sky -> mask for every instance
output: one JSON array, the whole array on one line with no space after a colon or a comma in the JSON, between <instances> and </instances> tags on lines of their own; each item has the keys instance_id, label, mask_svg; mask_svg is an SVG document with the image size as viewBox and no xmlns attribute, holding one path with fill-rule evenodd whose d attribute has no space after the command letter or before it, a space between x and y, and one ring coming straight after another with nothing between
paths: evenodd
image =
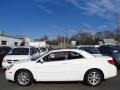
<instances>
[{"instance_id":1,"label":"sky","mask_svg":"<svg viewBox=\"0 0 120 90\"><path fill-rule=\"evenodd\" d=\"M112 31L115 30L115 17L120 15L120 0L0 0L0 30L13 35L25 35L33 39L36 38L44 36L42 35L46 35L50 38L54 38L58 35L63 35L66 33L68 33L70 37L71 36L81 31L81 30L86 31L93 33L94 33L103 29Z\"/></svg>"}]
</instances>

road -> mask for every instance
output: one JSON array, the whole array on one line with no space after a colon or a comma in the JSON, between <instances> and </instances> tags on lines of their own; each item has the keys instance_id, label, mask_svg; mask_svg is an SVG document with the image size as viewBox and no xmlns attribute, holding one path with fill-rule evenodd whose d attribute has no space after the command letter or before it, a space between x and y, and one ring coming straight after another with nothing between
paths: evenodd
<instances>
[{"instance_id":1,"label":"road","mask_svg":"<svg viewBox=\"0 0 120 90\"><path fill-rule=\"evenodd\" d=\"M2 70L0 70L0 90L120 90L120 70L118 70L118 75L116 77L112 78L109 79L104 81L98 86L94 87L90 87L83 84L79 82L41 82L30 85L32 86L23 87L19 86L15 83L11 82L8 82L5 78L4 71Z\"/></svg>"}]
</instances>

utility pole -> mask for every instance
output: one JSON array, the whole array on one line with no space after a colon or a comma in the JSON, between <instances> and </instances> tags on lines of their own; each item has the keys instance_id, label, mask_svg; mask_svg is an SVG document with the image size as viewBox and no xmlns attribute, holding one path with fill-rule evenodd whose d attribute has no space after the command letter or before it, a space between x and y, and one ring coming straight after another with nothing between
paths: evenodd
<instances>
[{"instance_id":1,"label":"utility pole","mask_svg":"<svg viewBox=\"0 0 120 90\"><path fill-rule=\"evenodd\" d=\"M61 41L60 45L61 43L61 49L62 47L62 43L63 45L62 40L63 35L62 37L62 35L58 35L59 38L60 36Z\"/></svg>"},{"instance_id":2,"label":"utility pole","mask_svg":"<svg viewBox=\"0 0 120 90\"><path fill-rule=\"evenodd\" d=\"M63 38L64 38L64 49L66 46L65 34Z\"/></svg>"},{"instance_id":3,"label":"utility pole","mask_svg":"<svg viewBox=\"0 0 120 90\"><path fill-rule=\"evenodd\" d=\"M66 48L67 42L66 44L67 40L67 32L65 32L64 39L64 48Z\"/></svg>"}]
</instances>

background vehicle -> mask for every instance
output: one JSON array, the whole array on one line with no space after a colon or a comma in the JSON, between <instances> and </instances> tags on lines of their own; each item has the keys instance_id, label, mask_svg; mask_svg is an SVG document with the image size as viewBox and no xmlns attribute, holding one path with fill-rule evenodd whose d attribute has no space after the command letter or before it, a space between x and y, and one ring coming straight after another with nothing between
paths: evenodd
<instances>
[{"instance_id":1,"label":"background vehicle","mask_svg":"<svg viewBox=\"0 0 120 90\"><path fill-rule=\"evenodd\" d=\"M78 45L80 46L75 46L74 49L80 49L85 51L93 55L101 55L98 49L95 47L91 45Z\"/></svg>"},{"instance_id":2,"label":"background vehicle","mask_svg":"<svg viewBox=\"0 0 120 90\"><path fill-rule=\"evenodd\" d=\"M41 55L49 51L48 50L48 49L44 47L38 47L37 49L40 54Z\"/></svg>"},{"instance_id":3,"label":"background vehicle","mask_svg":"<svg viewBox=\"0 0 120 90\"><path fill-rule=\"evenodd\" d=\"M115 59L115 64L119 69L120 67L120 45L103 45L98 48L101 54L113 57L114 61Z\"/></svg>"},{"instance_id":4,"label":"background vehicle","mask_svg":"<svg viewBox=\"0 0 120 90\"><path fill-rule=\"evenodd\" d=\"M14 81L18 83L18 85L25 86L32 84L34 80L37 81L85 81L88 85L93 86L95 86L101 83L102 80L105 79L116 76L117 75L117 71L115 65L114 67L114 62L111 57L105 56L100 56L96 57L82 50L72 49L63 49L59 50L55 50L51 51L46 54L43 55L38 59L34 61L26 62L26 63L24 62L17 64L9 66L6 72L6 79Z\"/></svg>"},{"instance_id":5,"label":"background vehicle","mask_svg":"<svg viewBox=\"0 0 120 90\"><path fill-rule=\"evenodd\" d=\"M18 46L20 47L15 47L12 49L11 50L4 58L2 63L2 67L4 68L8 68L6 67L8 66L19 61L19 62L22 61L27 61L37 59L35 58L39 57L40 54L37 52L36 48L27 46Z\"/></svg>"},{"instance_id":6,"label":"background vehicle","mask_svg":"<svg viewBox=\"0 0 120 90\"><path fill-rule=\"evenodd\" d=\"M11 49L12 48L7 46L4 46L0 47L0 69L2 67L2 63L3 59L6 55Z\"/></svg>"}]
</instances>

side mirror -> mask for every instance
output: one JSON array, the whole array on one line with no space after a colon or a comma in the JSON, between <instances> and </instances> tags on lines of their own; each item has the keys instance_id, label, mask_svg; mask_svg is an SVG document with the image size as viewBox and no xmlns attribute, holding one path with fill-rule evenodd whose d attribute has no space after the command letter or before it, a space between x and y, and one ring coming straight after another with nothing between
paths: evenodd
<instances>
[{"instance_id":1,"label":"side mirror","mask_svg":"<svg viewBox=\"0 0 120 90\"><path fill-rule=\"evenodd\" d=\"M41 63L42 64L44 62L43 59L38 60L36 63Z\"/></svg>"},{"instance_id":2,"label":"side mirror","mask_svg":"<svg viewBox=\"0 0 120 90\"><path fill-rule=\"evenodd\" d=\"M43 59L41 59L37 62L43 63L44 62Z\"/></svg>"}]
</instances>

